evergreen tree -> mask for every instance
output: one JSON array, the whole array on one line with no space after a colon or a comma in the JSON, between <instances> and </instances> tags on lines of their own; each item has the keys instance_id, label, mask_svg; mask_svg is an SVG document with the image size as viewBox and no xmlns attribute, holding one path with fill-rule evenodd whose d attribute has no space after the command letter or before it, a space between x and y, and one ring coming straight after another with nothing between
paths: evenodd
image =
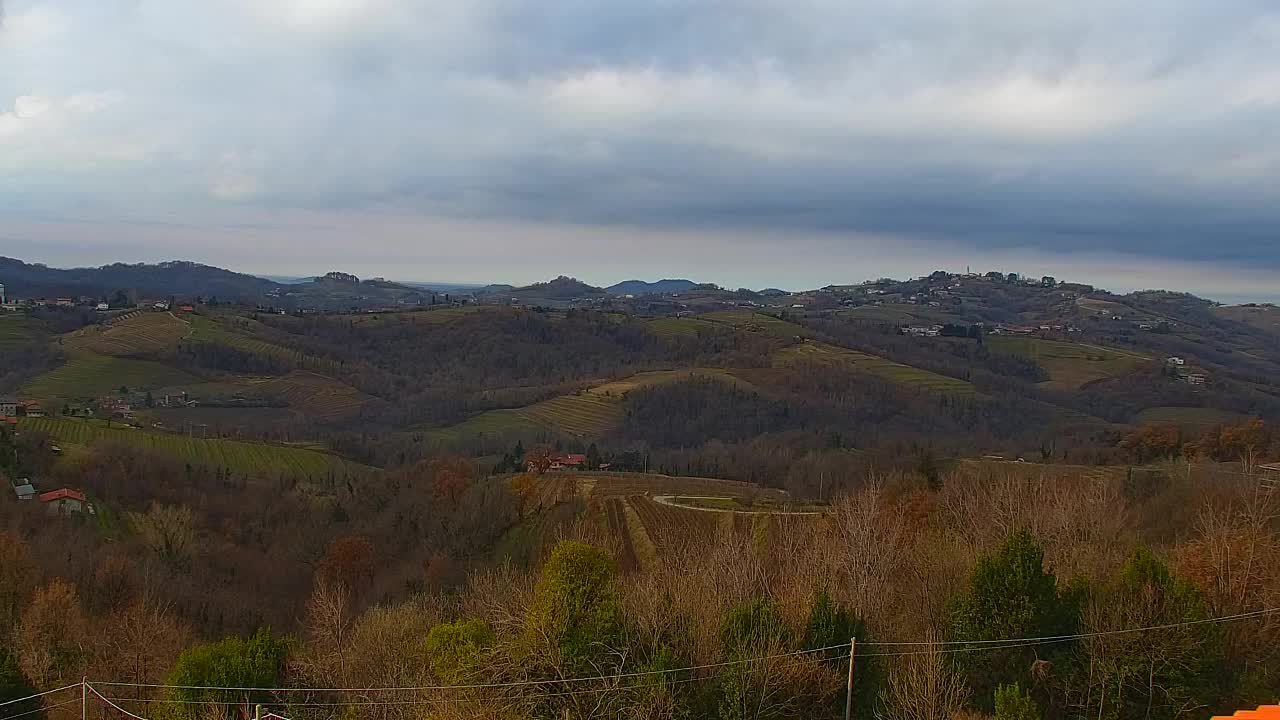
<instances>
[{"instance_id":1,"label":"evergreen tree","mask_svg":"<svg viewBox=\"0 0 1280 720\"><path fill-rule=\"evenodd\" d=\"M7 718L19 716L30 719L42 720L44 714L39 699L32 699L21 702L10 702L16 700L32 697L36 692L20 669L15 656L6 648L0 646L0 703L11 703L0 706L0 720Z\"/></svg>"},{"instance_id":2,"label":"evergreen tree","mask_svg":"<svg viewBox=\"0 0 1280 720\"><path fill-rule=\"evenodd\" d=\"M1030 532L1024 529L1010 535L995 554L985 554L979 557L967 588L950 606L948 619L951 639L961 641L989 641L1071 634L1078 623L1078 609L1073 602L1059 596L1054 574L1044 570L1044 552ZM1009 682L1031 682L1030 669L1034 661L1045 657L1045 653L1064 654L1070 649L1064 644L1047 649L1022 647L959 655L957 662L966 675L975 697L985 710L990 710L997 685Z\"/></svg>"}]
</instances>

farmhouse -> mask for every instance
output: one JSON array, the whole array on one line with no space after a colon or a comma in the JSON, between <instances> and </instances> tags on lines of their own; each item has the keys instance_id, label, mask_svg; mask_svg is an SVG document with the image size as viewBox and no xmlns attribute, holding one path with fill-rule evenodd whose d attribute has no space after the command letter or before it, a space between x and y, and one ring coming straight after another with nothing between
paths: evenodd
<instances>
[{"instance_id":1,"label":"farmhouse","mask_svg":"<svg viewBox=\"0 0 1280 720\"><path fill-rule=\"evenodd\" d=\"M98 302L95 308L97 312L104 312L109 311L110 307L109 307L108 303L102 302Z\"/></svg>"},{"instance_id":2,"label":"farmhouse","mask_svg":"<svg viewBox=\"0 0 1280 720\"><path fill-rule=\"evenodd\" d=\"M63 488L40 494L39 499L51 513L69 514L74 513L79 514L87 512L93 514L93 509L82 492L66 488Z\"/></svg>"},{"instance_id":3,"label":"farmhouse","mask_svg":"<svg viewBox=\"0 0 1280 720\"><path fill-rule=\"evenodd\" d=\"M18 402L14 397L0 397L0 417L16 417L17 414Z\"/></svg>"},{"instance_id":4,"label":"farmhouse","mask_svg":"<svg viewBox=\"0 0 1280 720\"><path fill-rule=\"evenodd\" d=\"M27 417L36 418L44 417L46 413L39 402L34 400L28 400L24 401L18 401L18 410Z\"/></svg>"},{"instance_id":5,"label":"farmhouse","mask_svg":"<svg viewBox=\"0 0 1280 720\"><path fill-rule=\"evenodd\" d=\"M1170 366L1185 366L1186 362L1184 358L1173 356L1166 359L1166 364Z\"/></svg>"},{"instance_id":6,"label":"farmhouse","mask_svg":"<svg viewBox=\"0 0 1280 720\"><path fill-rule=\"evenodd\" d=\"M15 480L14 489L15 495L19 501L29 501L35 498L36 491L29 479L24 479Z\"/></svg>"}]
</instances>

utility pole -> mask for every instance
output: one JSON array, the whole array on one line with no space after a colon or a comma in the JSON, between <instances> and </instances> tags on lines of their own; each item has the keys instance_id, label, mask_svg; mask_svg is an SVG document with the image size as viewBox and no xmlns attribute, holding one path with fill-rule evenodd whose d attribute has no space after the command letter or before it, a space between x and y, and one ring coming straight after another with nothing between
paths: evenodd
<instances>
[{"instance_id":1,"label":"utility pole","mask_svg":"<svg viewBox=\"0 0 1280 720\"><path fill-rule=\"evenodd\" d=\"M261 720L262 708L261 704L256 704L254 710L254 720Z\"/></svg>"},{"instance_id":2,"label":"utility pole","mask_svg":"<svg viewBox=\"0 0 1280 720\"><path fill-rule=\"evenodd\" d=\"M854 689L854 675L856 648L856 637L850 639L850 652L845 713L845 720L851 720L852 716L852 705Z\"/></svg>"},{"instance_id":3,"label":"utility pole","mask_svg":"<svg viewBox=\"0 0 1280 720\"><path fill-rule=\"evenodd\" d=\"M87 677L82 676L82 720L87 720Z\"/></svg>"}]
</instances>

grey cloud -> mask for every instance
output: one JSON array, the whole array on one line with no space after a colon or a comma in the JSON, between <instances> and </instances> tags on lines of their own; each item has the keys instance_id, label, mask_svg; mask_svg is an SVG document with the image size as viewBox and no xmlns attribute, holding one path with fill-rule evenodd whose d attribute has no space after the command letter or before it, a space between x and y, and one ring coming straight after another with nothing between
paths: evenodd
<instances>
[{"instance_id":1,"label":"grey cloud","mask_svg":"<svg viewBox=\"0 0 1280 720\"><path fill-rule=\"evenodd\" d=\"M134 218L179 212L240 226L250 212L331 211L504 222L728 234L747 244L756 233L898 237L963 245L976 251L1118 252L1255 267L1280 267L1280 15L1272 2L1165 0L1050 2L865 0L587 2L512 0L421 2L382 0L179 1L9 0L0 42L0 107L24 96L47 98L50 110L19 126L0 117L0 212L15 218Z\"/></svg>"}]
</instances>

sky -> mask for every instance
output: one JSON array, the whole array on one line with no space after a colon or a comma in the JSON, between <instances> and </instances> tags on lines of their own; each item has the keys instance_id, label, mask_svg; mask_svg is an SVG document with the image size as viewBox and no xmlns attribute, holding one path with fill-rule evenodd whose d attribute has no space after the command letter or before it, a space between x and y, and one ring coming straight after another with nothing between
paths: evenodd
<instances>
[{"instance_id":1,"label":"sky","mask_svg":"<svg viewBox=\"0 0 1280 720\"><path fill-rule=\"evenodd\" d=\"M0 254L62 267L185 258L248 272L296 276L338 270L408 280L526 283L566 273L600 285L631 278L685 277L729 286L802 288L971 267L1056 276L1119 290L1164 287L1231 301L1280 299L1280 12L1275 0L643 0L0 0Z\"/></svg>"}]
</instances>

